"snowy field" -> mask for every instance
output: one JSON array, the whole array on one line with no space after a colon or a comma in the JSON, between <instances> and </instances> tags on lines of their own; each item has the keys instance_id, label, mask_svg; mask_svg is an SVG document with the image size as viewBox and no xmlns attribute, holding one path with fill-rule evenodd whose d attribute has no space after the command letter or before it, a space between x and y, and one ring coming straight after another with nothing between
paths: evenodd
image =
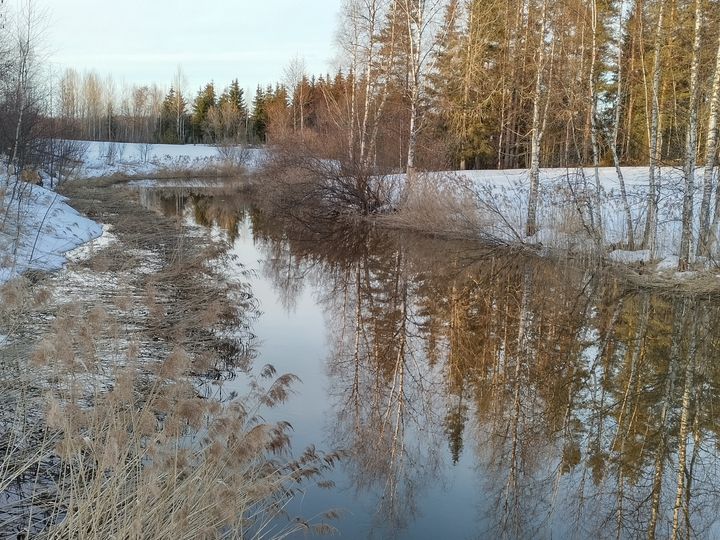
<instances>
[{"instance_id":1,"label":"snowy field","mask_svg":"<svg viewBox=\"0 0 720 540\"><path fill-rule=\"evenodd\" d=\"M598 198L595 187L594 169L542 169L538 212L539 232L532 238L525 237L524 230L527 214L529 187L528 170L505 170L453 171L424 174L422 187L429 181L446 186L455 194L465 193L471 197L478 211L483 234L503 241L539 243L545 246L573 251L593 248L593 240L588 232L591 228L590 208L599 209L604 245L610 253L608 257L622 263L650 259L650 253L646 251L629 252L620 249L627 239L627 228L620 187L616 171L612 166L599 169L600 193ZM682 169L666 167L661 169L658 202L658 232L655 258L664 261L661 267L669 268L676 265L681 232L680 223L682 206L683 174ZM633 236L637 246L642 239L646 216L648 188L648 167L622 167L633 224ZM699 225L699 211L703 168L696 170L695 219L695 239ZM390 177L394 193L400 193L406 181L404 174Z\"/></svg>"},{"instance_id":2,"label":"snowy field","mask_svg":"<svg viewBox=\"0 0 720 540\"><path fill-rule=\"evenodd\" d=\"M249 170L254 170L261 166L265 153L263 149L234 147L220 147L209 145L186 145L92 142L86 142L82 166L78 176L87 178L109 176L115 174L124 174L132 176L152 175L170 171L191 171L204 172L229 166L241 166Z\"/></svg>"}]
</instances>

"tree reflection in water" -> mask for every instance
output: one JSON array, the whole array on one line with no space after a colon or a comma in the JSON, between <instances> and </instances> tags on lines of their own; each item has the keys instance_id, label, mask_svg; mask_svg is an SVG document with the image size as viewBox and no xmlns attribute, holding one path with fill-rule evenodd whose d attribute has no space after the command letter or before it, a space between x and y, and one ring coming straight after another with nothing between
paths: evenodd
<instances>
[{"instance_id":1,"label":"tree reflection in water","mask_svg":"<svg viewBox=\"0 0 720 540\"><path fill-rule=\"evenodd\" d=\"M664 296L626 289L606 272L585 268L582 264L538 259L461 242L450 242L356 227L312 231L271 221L245 207L193 201L197 222L229 227L231 238L248 212L255 240L266 254L263 270L290 309L303 286L312 286L326 315L331 350L327 363L333 421L331 441L348 451L347 471L356 491L377 497L376 527L399 531L426 510L417 503L424 492L440 489L447 468L472 461L478 492L475 534L482 537L525 538L571 537L634 538L680 538L713 536L719 497L717 418L719 372L716 360L720 333L720 315L716 298Z\"/></svg>"}]
</instances>

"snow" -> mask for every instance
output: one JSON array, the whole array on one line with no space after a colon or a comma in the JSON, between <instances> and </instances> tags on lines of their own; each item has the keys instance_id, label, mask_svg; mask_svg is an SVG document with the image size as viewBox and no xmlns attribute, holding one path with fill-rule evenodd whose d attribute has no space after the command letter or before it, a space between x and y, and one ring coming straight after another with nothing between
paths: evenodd
<instances>
[{"instance_id":1,"label":"snow","mask_svg":"<svg viewBox=\"0 0 720 540\"><path fill-rule=\"evenodd\" d=\"M0 285L29 270L55 270L63 267L67 260L65 254L71 250L102 235L103 231L101 225L81 215L68 204L66 198L48 189L21 182L16 184L8 182L6 177L0 176L0 186L4 186L5 192L0 201L0 272Z\"/></svg>"},{"instance_id":2,"label":"snow","mask_svg":"<svg viewBox=\"0 0 720 540\"><path fill-rule=\"evenodd\" d=\"M631 251L625 250L614 250L608 254L608 259L615 262L628 264L642 262L648 262L650 259L650 250L644 250Z\"/></svg>"},{"instance_id":3,"label":"snow","mask_svg":"<svg viewBox=\"0 0 720 540\"><path fill-rule=\"evenodd\" d=\"M420 174L439 182L455 183L472 195L483 218L484 233L495 238L512 242L517 240L572 251L578 248L592 247L592 240L587 232L589 227L588 206L581 202L583 192L589 194L588 198L597 208L594 168L570 169L547 168L540 172L540 192L538 212L539 232L531 238L525 236L524 231L529 195L529 172L525 170L499 170L453 171ZM619 181L614 167L600 167L599 171L600 189L600 206L604 245L612 250L611 259L625 263L650 260L647 252L612 251L626 242L626 222ZM664 260L669 256L677 255L681 232L680 225L683 189L683 173L680 168L664 167L660 173L657 245L654 257ZM648 192L648 166L638 167L622 167L630 209L634 226L634 237L636 242L642 239ZM405 175L396 175L386 178L392 186L392 193L400 193L406 181ZM696 191L695 233L697 237L701 189ZM702 179L703 169L697 168L696 179Z\"/></svg>"},{"instance_id":4,"label":"snow","mask_svg":"<svg viewBox=\"0 0 720 540\"><path fill-rule=\"evenodd\" d=\"M102 231L101 235L86 242L73 249L66 252L65 257L68 261L77 262L89 259L93 254L113 244L118 239L112 232L112 225L102 224L101 223Z\"/></svg>"},{"instance_id":5,"label":"snow","mask_svg":"<svg viewBox=\"0 0 720 540\"><path fill-rule=\"evenodd\" d=\"M265 151L261 149L242 147L219 147L211 145L184 145L102 142L86 142L86 151L80 176L88 178L109 176L118 173L133 176L151 175L169 171L204 171L215 168L221 168L230 162L241 165L248 170L255 170L261 166L265 156Z\"/></svg>"},{"instance_id":6,"label":"snow","mask_svg":"<svg viewBox=\"0 0 720 540\"><path fill-rule=\"evenodd\" d=\"M596 206L593 168L580 169L545 169L541 171L538 215L539 232L531 238L524 237L524 227L528 206L529 175L527 170L505 170L453 171L419 174L424 181L433 183L438 194L469 195L480 215L484 234L512 242L518 240L571 251L594 247L587 229L588 207L578 203L584 190ZM52 270L61 268L67 261L86 257L114 240L112 231L79 214L67 204L67 199L49 190L21 183L15 186L0 174L0 189L6 185L5 193L0 199L3 224L0 228L0 285L30 269ZM230 160L251 172L261 168L267 156L264 149L234 147L230 149L207 145L181 145L87 142L84 163L78 175L82 178L104 177L119 173L138 177L134 185L152 188L158 181L142 179L159 173L203 171L224 166ZM658 243L654 258L660 259L659 272L676 268L680 234L683 176L679 168L661 168L659 192ZM613 167L599 168L600 204L605 245L610 248L608 258L619 263L650 262L651 254L647 251L627 251L622 249L626 236L626 224L617 174ZM637 241L641 238L647 199L648 167L622 167ZM398 174L384 177L392 205L397 205L404 187L408 185L406 175ZM205 187L209 182L189 178L176 185ZM12 192L23 187L24 191L19 208ZM695 232L697 237L699 208L695 211ZM696 190L696 203L699 207L700 190ZM698 179L702 178L702 168L696 172Z\"/></svg>"},{"instance_id":7,"label":"snow","mask_svg":"<svg viewBox=\"0 0 720 540\"><path fill-rule=\"evenodd\" d=\"M659 261L655 268L658 270L674 270L678 267L679 259L677 256L667 256L660 261Z\"/></svg>"}]
</instances>

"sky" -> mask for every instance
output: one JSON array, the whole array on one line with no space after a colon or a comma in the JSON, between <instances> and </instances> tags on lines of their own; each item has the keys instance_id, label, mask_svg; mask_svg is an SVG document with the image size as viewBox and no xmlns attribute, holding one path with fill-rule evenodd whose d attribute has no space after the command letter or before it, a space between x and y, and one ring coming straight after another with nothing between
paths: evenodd
<instances>
[{"instance_id":1,"label":"sky","mask_svg":"<svg viewBox=\"0 0 720 540\"><path fill-rule=\"evenodd\" d=\"M282 80L284 69L296 55L304 59L308 73L323 73L333 71L334 41L341 0L39 0L48 12L47 30L43 37L53 69L62 72L67 66L82 71L93 69L102 75L112 74L117 83L140 84L156 82L168 88L179 65L187 78L187 91L194 92L211 80L221 88L237 77L241 87L254 93L254 87Z\"/></svg>"}]
</instances>

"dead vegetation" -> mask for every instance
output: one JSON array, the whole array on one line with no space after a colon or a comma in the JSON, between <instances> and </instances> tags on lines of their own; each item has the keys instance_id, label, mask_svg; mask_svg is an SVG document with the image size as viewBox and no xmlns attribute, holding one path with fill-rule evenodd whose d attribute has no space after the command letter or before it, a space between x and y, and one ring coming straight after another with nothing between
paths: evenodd
<instances>
[{"instance_id":1,"label":"dead vegetation","mask_svg":"<svg viewBox=\"0 0 720 540\"><path fill-rule=\"evenodd\" d=\"M289 424L263 422L261 411L284 401L295 378L276 374L270 366L259 373L251 369L252 343L249 326L256 308L243 283L222 279L211 262L226 257L225 246L202 233L186 231L182 223L137 206L130 192L104 185L68 184L65 189L77 208L110 225L118 240L75 268L74 286L56 275L17 279L1 289L0 328L9 343L0 343L0 442L0 536L51 538L208 538L281 537L292 529L312 527L308 522L277 519L301 482L316 477L339 457L308 451L296 459L289 458ZM225 390L224 382L239 375L247 379L243 396ZM74 289L73 299L62 296Z\"/></svg>"},{"instance_id":2,"label":"dead vegetation","mask_svg":"<svg viewBox=\"0 0 720 540\"><path fill-rule=\"evenodd\" d=\"M256 187L261 198L266 201L266 207L270 212L289 213L308 219L335 219L342 216L365 216L385 212L397 193L397 179L390 175L378 174L371 164L340 157L333 159L320 156L335 155L339 156L338 152L319 151L318 146L325 144L317 137L309 135L304 137L287 136L273 147L272 158L266 163Z\"/></svg>"}]
</instances>

